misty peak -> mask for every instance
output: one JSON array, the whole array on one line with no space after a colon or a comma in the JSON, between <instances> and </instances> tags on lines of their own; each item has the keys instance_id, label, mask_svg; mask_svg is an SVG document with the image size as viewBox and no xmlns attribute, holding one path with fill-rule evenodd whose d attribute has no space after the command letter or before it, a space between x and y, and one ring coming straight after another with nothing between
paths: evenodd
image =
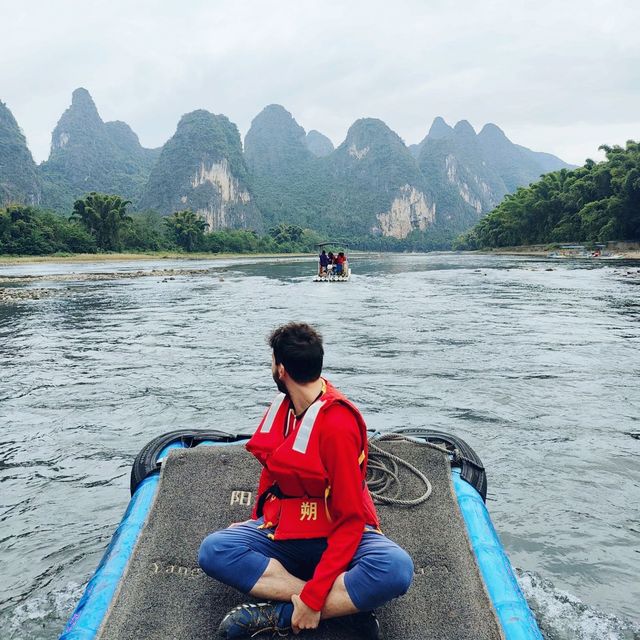
<instances>
[{"instance_id":1,"label":"misty peak","mask_svg":"<svg viewBox=\"0 0 640 640\"><path fill-rule=\"evenodd\" d=\"M466 120L462 120L457 122L454 128L455 132L459 134L462 134L467 136L471 135L475 136L476 132L470 123Z\"/></svg>"},{"instance_id":2,"label":"misty peak","mask_svg":"<svg viewBox=\"0 0 640 640\"><path fill-rule=\"evenodd\" d=\"M268 105L263 109L262 113L271 113L275 114L277 113L282 114L286 114L290 116L291 114L284 106L277 103L273 103Z\"/></svg>"},{"instance_id":3,"label":"misty peak","mask_svg":"<svg viewBox=\"0 0 640 640\"><path fill-rule=\"evenodd\" d=\"M199 123L205 123L209 121L213 115L208 111L204 109L198 109L182 115L180 119L178 125L178 129L182 126L194 124Z\"/></svg>"},{"instance_id":4,"label":"misty peak","mask_svg":"<svg viewBox=\"0 0 640 640\"><path fill-rule=\"evenodd\" d=\"M325 157L335 150L333 144L329 138L318 131L314 129L308 132L306 138L307 147L316 157Z\"/></svg>"},{"instance_id":5,"label":"misty peak","mask_svg":"<svg viewBox=\"0 0 640 640\"><path fill-rule=\"evenodd\" d=\"M72 100L71 107L75 109L98 114L97 108L88 90L82 87L74 90L72 94Z\"/></svg>"},{"instance_id":6,"label":"misty peak","mask_svg":"<svg viewBox=\"0 0 640 640\"><path fill-rule=\"evenodd\" d=\"M501 128L496 125L492 123L486 123L478 135L483 138L497 141L500 140L508 140L507 136Z\"/></svg>"},{"instance_id":7,"label":"misty peak","mask_svg":"<svg viewBox=\"0 0 640 640\"><path fill-rule=\"evenodd\" d=\"M282 138L289 138L298 140L301 144L305 144L306 131L297 122L291 113L281 105L277 104L272 104L265 107L253 120L249 131L246 138L250 140L258 133L264 133L270 136Z\"/></svg>"},{"instance_id":8,"label":"misty peak","mask_svg":"<svg viewBox=\"0 0 640 640\"><path fill-rule=\"evenodd\" d=\"M254 119L254 121L261 120L271 122L285 123L291 121L295 122L295 118L293 116L286 108L279 104L273 104L266 106Z\"/></svg>"},{"instance_id":9,"label":"misty peak","mask_svg":"<svg viewBox=\"0 0 640 640\"><path fill-rule=\"evenodd\" d=\"M453 133L453 130L446 122L442 117L439 116L434 119L429 131L426 137L433 139L439 139L447 137Z\"/></svg>"},{"instance_id":10,"label":"misty peak","mask_svg":"<svg viewBox=\"0 0 640 640\"><path fill-rule=\"evenodd\" d=\"M354 141L361 140L369 142L383 137L387 139L390 137L398 137L382 120L375 118L362 118L357 120L352 124L347 133L346 141Z\"/></svg>"}]
</instances>

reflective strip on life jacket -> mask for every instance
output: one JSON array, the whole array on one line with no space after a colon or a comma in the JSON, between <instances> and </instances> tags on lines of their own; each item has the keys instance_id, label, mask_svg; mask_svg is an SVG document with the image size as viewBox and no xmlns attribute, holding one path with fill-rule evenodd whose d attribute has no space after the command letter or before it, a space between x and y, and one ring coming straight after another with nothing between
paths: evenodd
<instances>
[{"instance_id":1,"label":"reflective strip on life jacket","mask_svg":"<svg viewBox=\"0 0 640 640\"><path fill-rule=\"evenodd\" d=\"M268 411L264 421L260 429L261 433L269 433L273 425L276 415L282 404L286 398L286 394L280 393L276 397L272 403Z\"/></svg>"},{"instance_id":2,"label":"reflective strip on life jacket","mask_svg":"<svg viewBox=\"0 0 640 640\"><path fill-rule=\"evenodd\" d=\"M307 410L297 433L292 449L300 453L306 453L312 430L319 412L326 402L317 399Z\"/></svg>"}]
</instances>

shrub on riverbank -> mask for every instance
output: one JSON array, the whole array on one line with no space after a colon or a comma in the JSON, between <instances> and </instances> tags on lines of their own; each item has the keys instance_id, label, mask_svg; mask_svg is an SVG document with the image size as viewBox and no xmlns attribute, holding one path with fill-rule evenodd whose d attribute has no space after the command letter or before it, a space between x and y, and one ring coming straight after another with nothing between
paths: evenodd
<instances>
[{"instance_id":1,"label":"shrub on riverbank","mask_svg":"<svg viewBox=\"0 0 640 640\"><path fill-rule=\"evenodd\" d=\"M27 255L42 255L60 252L71 253L94 253L97 249L95 239L80 225L50 212L40 211L28 206L15 205L0 210L0 254Z\"/></svg>"},{"instance_id":2,"label":"shrub on riverbank","mask_svg":"<svg viewBox=\"0 0 640 640\"><path fill-rule=\"evenodd\" d=\"M291 225L281 225L270 230L268 234L260 236L253 230L227 229L205 234L201 224L191 229L192 218L200 219L190 212L181 212L177 219L173 216L168 218L151 211L119 216L117 234L106 237L102 230L99 234L97 227L81 220L78 214L71 221L57 214L22 205L15 205L0 210L0 255L41 255L85 253L114 250L139 252L172 251L222 253L294 253L315 251L314 245L323 239L318 233ZM105 240L99 244L98 238Z\"/></svg>"}]
</instances>

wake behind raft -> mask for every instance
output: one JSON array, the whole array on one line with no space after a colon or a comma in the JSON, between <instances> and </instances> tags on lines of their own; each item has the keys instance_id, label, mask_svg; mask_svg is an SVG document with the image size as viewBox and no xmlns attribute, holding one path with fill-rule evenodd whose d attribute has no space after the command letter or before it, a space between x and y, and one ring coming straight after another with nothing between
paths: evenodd
<instances>
[{"instance_id":1,"label":"wake behind raft","mask_svg":"<svg viewBox=\"0 0 640 640\"><path fill-rule=\"evenodd\" d=\"M142 449L131 470L131 502L100 563L59 640L141 640L159 637L204 640L214 637L220 620L232 608L249 598L205 575L197 564L198 547L206 534L250 517L260 464L243 448L247 437L217 431L175 431L155 439ZM388 640L542 640L542 636L519 586L485 507L486 479L483 465L472 449L461 440L445 433L403 428L387 435L370 435L370 489L385 501L377 507L383 531L411 554L416 572L409 593L377 610L383 637ZM302 635L309 640L345 640L353 637L335 618ZM408 507L398 504L398 499L429 495L427 499Z\"/></svg>"}]
</instances>

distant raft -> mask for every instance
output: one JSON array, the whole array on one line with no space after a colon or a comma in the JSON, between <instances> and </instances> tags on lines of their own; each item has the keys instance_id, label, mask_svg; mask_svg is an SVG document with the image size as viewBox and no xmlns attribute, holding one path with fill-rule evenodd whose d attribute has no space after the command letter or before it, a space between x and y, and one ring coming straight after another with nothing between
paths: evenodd
<instances>
[{"instance_id":1,"label":"distant raft","mask_svg":"<svg viewBox=\"0 0 640 640\"><path fill-rule=\"evenodd\" d=\"M331 240L321 243L317 243L316 246L320 251L317 275L313 279L314 282L345 282L350 280L351 276L351 270L349 261L347 257L348 243L341 240Z\"/></svg>"},{"instance_id":2,"label":"distant raft","mask_svg":"<svg viewBox=\"0 0 640 640\"><path fill-rule=\"evenodd\" d=\"M150 441L137 457L131 472L131 500L123 519L60 638L64 640L139 640L159 638L211 639L225 613L248 598L206 576L197 564L198 547L206 534L250 517L260 466L243 446L247 437L218 431L175 431ZM416 569L413 583L407 594L376 611L386 640L542 640L542 636L519 586L485 507L486 477L481 461L467 444L452 435L419 429L406 429L383 435L371 434L371 486L380 487L381 466L387 453L409 463L429 479L430 497L416 506L406 507L386 503L378 506L382 530L411 554ZM423 494L424 485L402 465L396 465L388 476L397 476L390 494ZM353 637L335 618L303 636L310 640L346 640Z\"/></svg>"},{"instance_id":3,"label":"distant raft","mask_svg":"<svg viewBox=\"0 0 640 640\"><path fill-rule=\"evenodd\" d=\"M331 272L316 275L313 279L314 282L348 282L351 278L351 268L347 266L345 273L341 275L335 274Z\"/></svg>"}]
</instances>

